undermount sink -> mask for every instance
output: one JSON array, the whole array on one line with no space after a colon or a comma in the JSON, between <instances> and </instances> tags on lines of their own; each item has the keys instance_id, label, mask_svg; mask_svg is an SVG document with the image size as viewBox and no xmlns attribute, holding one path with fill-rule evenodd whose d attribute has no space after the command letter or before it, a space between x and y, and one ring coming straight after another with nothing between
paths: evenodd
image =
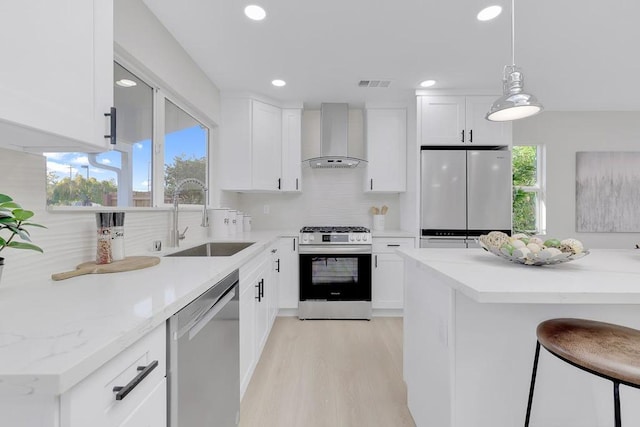
<instances>
[{"instance_id":1,"label":"undermount sink","mask_svg":"<svg viewBox=\"0 0 640 427\"><path fill-rule=\"evenodd\" d=\"M201 245L186 249L185 249L165 256L186 257L206 257L227 256L231 256L254 244L256 242L210 242Z\"/></svg>"}]
</instances>

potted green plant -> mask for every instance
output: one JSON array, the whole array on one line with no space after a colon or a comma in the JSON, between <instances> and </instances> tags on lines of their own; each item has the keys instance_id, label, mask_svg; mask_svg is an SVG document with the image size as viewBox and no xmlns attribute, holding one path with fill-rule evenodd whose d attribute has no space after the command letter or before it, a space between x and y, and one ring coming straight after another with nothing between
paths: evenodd
<instances>
[{"instance_id":1,"label":"potted green plant","mask_svg":"<svg viewBox=\"0 0 640 427\"><path fill-rule=\"evenodd\" d=\"M24 227L35 227L46 228L45 226L28 221L35 215L32 211L25 210L9 196L4 194L0 194L0 253L6 248L23 249L34 250L43 253L42 249L31 242L29 231ZM0 280L4 263L4 258L0 256ZM20 239L21 241L17 241L16 237Z\"/></svg>"}]
</instances>

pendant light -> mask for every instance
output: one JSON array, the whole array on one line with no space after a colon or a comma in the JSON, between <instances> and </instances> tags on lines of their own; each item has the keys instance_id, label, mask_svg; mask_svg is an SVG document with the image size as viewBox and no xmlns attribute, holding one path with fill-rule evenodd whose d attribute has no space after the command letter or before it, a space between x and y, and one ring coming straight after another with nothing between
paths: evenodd
<instances>
[{"instance_id":1,"label":"pendant light","mask_svg":"<svg viewBox=\"0 0 640 427\"><path fill-rule=\"evenodd\" d=\"M524 77L521 69L515 65L515 0L512 0L511 15L511 29L512 65L505 66L503 72L503 95L494 102L486 115L486 119L492 121L508 121L515 120L535 115L543 110L543 106L539 102L534 95L524 92Z\"/></svg>"}]
</instances>

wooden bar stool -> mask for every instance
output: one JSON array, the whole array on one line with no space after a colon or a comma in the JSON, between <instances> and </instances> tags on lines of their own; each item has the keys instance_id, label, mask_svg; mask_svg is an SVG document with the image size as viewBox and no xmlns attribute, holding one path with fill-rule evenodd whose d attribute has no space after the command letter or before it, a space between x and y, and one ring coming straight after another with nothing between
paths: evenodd
<instances>
[{"instance_id":1,"label":"wooden bar stool","mask_svg":"<svg viewBox=\"0 0 640 427\"><path fill-rule=\"evenodd\" d=\"M619 388L620 383L635 388L640 388L640 330L602 322L580 319L561 318L548 320L539 324L537 328L537 340L525 423L525 427L529 425L539 354L541 345L552 354L564 361L578 368L613 382L615 427L621 427Z\"/></svg>"}]
</instances>

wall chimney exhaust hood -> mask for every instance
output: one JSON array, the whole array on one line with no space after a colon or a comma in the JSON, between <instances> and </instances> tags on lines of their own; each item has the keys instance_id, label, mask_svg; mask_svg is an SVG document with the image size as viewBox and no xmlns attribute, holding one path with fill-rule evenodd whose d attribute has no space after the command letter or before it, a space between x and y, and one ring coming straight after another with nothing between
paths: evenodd
<instances>
[{"instance_id":1,"label":"wall chimney exhaust hood","mask_svg":"<svg viewBox=\"0 0 640 427\"><path fill-rule=\"evenodd\" d=\"M320 156L306 160L311 168L353 168L366 165L366 160L350 156L348 140L349 112L347 103L322 103L321 108L320 145Z\"/></svg>"}]
</instances>

